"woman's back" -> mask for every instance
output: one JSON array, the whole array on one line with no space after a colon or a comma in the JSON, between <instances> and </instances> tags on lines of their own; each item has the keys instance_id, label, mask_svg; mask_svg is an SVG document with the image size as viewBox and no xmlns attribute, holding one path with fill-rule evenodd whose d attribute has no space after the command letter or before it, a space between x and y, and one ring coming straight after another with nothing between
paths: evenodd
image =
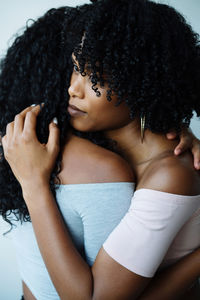
<instances>
[{"instance_id":1,"label":"woman's back","mask_svg":"<svg viewBox=\"0 0 200 300\"><path fill-rule=\"evenodd\" d=\"M105 240L109 234L120 221L125 214L129 207L134 190L133 178L130 170L126 162L116 154L101 147L97 146L86 140L73 136L68 141L65 149L63 153L62 170L59 176L61 184L56 192L57 203L77 249L90 265L92 265L99 250ZM30 291L39 300L54 299L60 299L52 283L40 253L34 233L32 223L26 222L21 225L19 222L13 222L18 226L11 231L12 238L15 246L21 277L24 282L24 294L27 300L31 299L29 295Z\"/></svg>"}]
</instances>

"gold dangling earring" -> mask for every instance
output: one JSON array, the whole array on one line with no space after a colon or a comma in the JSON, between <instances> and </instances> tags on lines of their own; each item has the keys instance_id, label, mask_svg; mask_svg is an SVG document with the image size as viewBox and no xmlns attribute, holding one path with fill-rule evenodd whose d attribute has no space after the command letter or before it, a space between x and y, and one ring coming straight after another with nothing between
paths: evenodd
<instances>
[{"instance_id":1,"label":"gold dangling earring","mask_svg":"<svg viewBox=\"0 0 200 300\"><path fill-rule=\"evenodd\" d=\"M143 144L144 137L145 123L145 115L143 115L143 117L142 115L140 119L141 123L141 141Z\"/></svg>"}]
</instances>

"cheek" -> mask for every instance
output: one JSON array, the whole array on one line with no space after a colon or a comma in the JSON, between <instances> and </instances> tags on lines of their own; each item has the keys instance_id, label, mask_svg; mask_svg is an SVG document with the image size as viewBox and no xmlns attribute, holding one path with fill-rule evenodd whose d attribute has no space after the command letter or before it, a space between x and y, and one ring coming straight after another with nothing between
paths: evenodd
<instances>
[{"instance_id":1,"label":"cheek","mask_svg":"<svg viewBox=\"0 0 200 300\"><path fill-rule=\"evenodd\" d=\"M94 111L94 109L91 113L90 110L87 115L83 117L71 118L70 122L71 126L77 130L85 132L100 131L104 131L116 129L120 128L127 125L131 120L129 116L129 112L124 111L119 109L117 110L111 110L107 109L107 110L98 107L98 109Z\"/></svg>"},{"instance_id":2,"label":"cheek","mask_svg":"<svg viewBox=\"0 0 200 300\"><path fill-rule=\"evenodd\" d=\"M101 130L107 130L116 129L122 127L126 125L131 121L130 117L129 108L123 103L121 104L117 107L114 106L114 101L109 102L106 98L106 102L101 103L99 102L94 109L91 110L91 114L89 114L89 118L91 123L94 127L96 131Z\"/></svg>"},{"instance_id":3,"label":"cheek","mask_svg":"<svg viewBox=\"0 0 200 300\"><path fill-rule=\"evenodd\" d=\"M87 96L85 100L87 110L87 114L84 116L73 118L71 118L70 122L72 126L77 130L85 132L96 131L100 131L116 129L124 126L128 124L131 120L129 114L129 110L125 103L121 103L118 107L115 107L116 99L112 99L110 103L106 97L106 91L98 89L101 91L101 97L96 97L95 93L90 87L87 92Z\"/></svg>"}]
</instances>

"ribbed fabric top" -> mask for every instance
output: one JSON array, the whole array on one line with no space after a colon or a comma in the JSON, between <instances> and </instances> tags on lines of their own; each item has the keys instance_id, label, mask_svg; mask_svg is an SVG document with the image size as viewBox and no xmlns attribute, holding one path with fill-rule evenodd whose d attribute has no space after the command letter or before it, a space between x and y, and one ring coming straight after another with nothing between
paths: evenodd
<instances>
[{"instance_id":1,"label":"ribbed fabric top","mask_svg":"<svg viewBox=\"0 0 200 300\"><path fill-rule=\"evenodd\" d=\"M92 265L100 248L110 233L118 224L128 210L134 191L134 183L122 182L116 182L112 183L78 184L64 185L60 185L56 192L57 202L75 244L81 255L85 258L89 265ZM32 225L30 222L26 222L21 225L20 222L12 221L18 226L10 232L15 248L21 277L37 300L56 300L60 299L50 278L47 270L42 258L37 244Z\"/></svg>"}]
</instances>

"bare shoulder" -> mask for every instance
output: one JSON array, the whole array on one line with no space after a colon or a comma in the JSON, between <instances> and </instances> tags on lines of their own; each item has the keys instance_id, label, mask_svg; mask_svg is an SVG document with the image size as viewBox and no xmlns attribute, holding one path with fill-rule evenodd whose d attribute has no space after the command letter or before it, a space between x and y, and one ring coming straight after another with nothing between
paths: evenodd
<instances>
[{"instance_id":1,"label":"bare shoulder","mask_svg":"<svg viewBox=\"0 0 200 300\"><path fill-rule=\"evenodd\" d=\"M138 184L138 188L147 188L175 194L186 195L191 196L200 194L200 172L195 170L193 166L192 156L188 153L187 153L179 157L172 155L170 155L152 162L146 170L141 180Z\"/></svg>"},{"instance_id":2,"label":"bare shoulder","mask_svg":"<svg viewBox=\"0 0 200 300\"><path fill-rule=\"evenodd\" d=\"M85 139L74 136L72 136L66 145L63 151L62 159L61 172L59 175L62 184L71 184L92 183L115 182L134 182L134 176L132 171L127 162L121 157L117 154L104 148L100 147Z\"/></svg>"}]
</instances>

